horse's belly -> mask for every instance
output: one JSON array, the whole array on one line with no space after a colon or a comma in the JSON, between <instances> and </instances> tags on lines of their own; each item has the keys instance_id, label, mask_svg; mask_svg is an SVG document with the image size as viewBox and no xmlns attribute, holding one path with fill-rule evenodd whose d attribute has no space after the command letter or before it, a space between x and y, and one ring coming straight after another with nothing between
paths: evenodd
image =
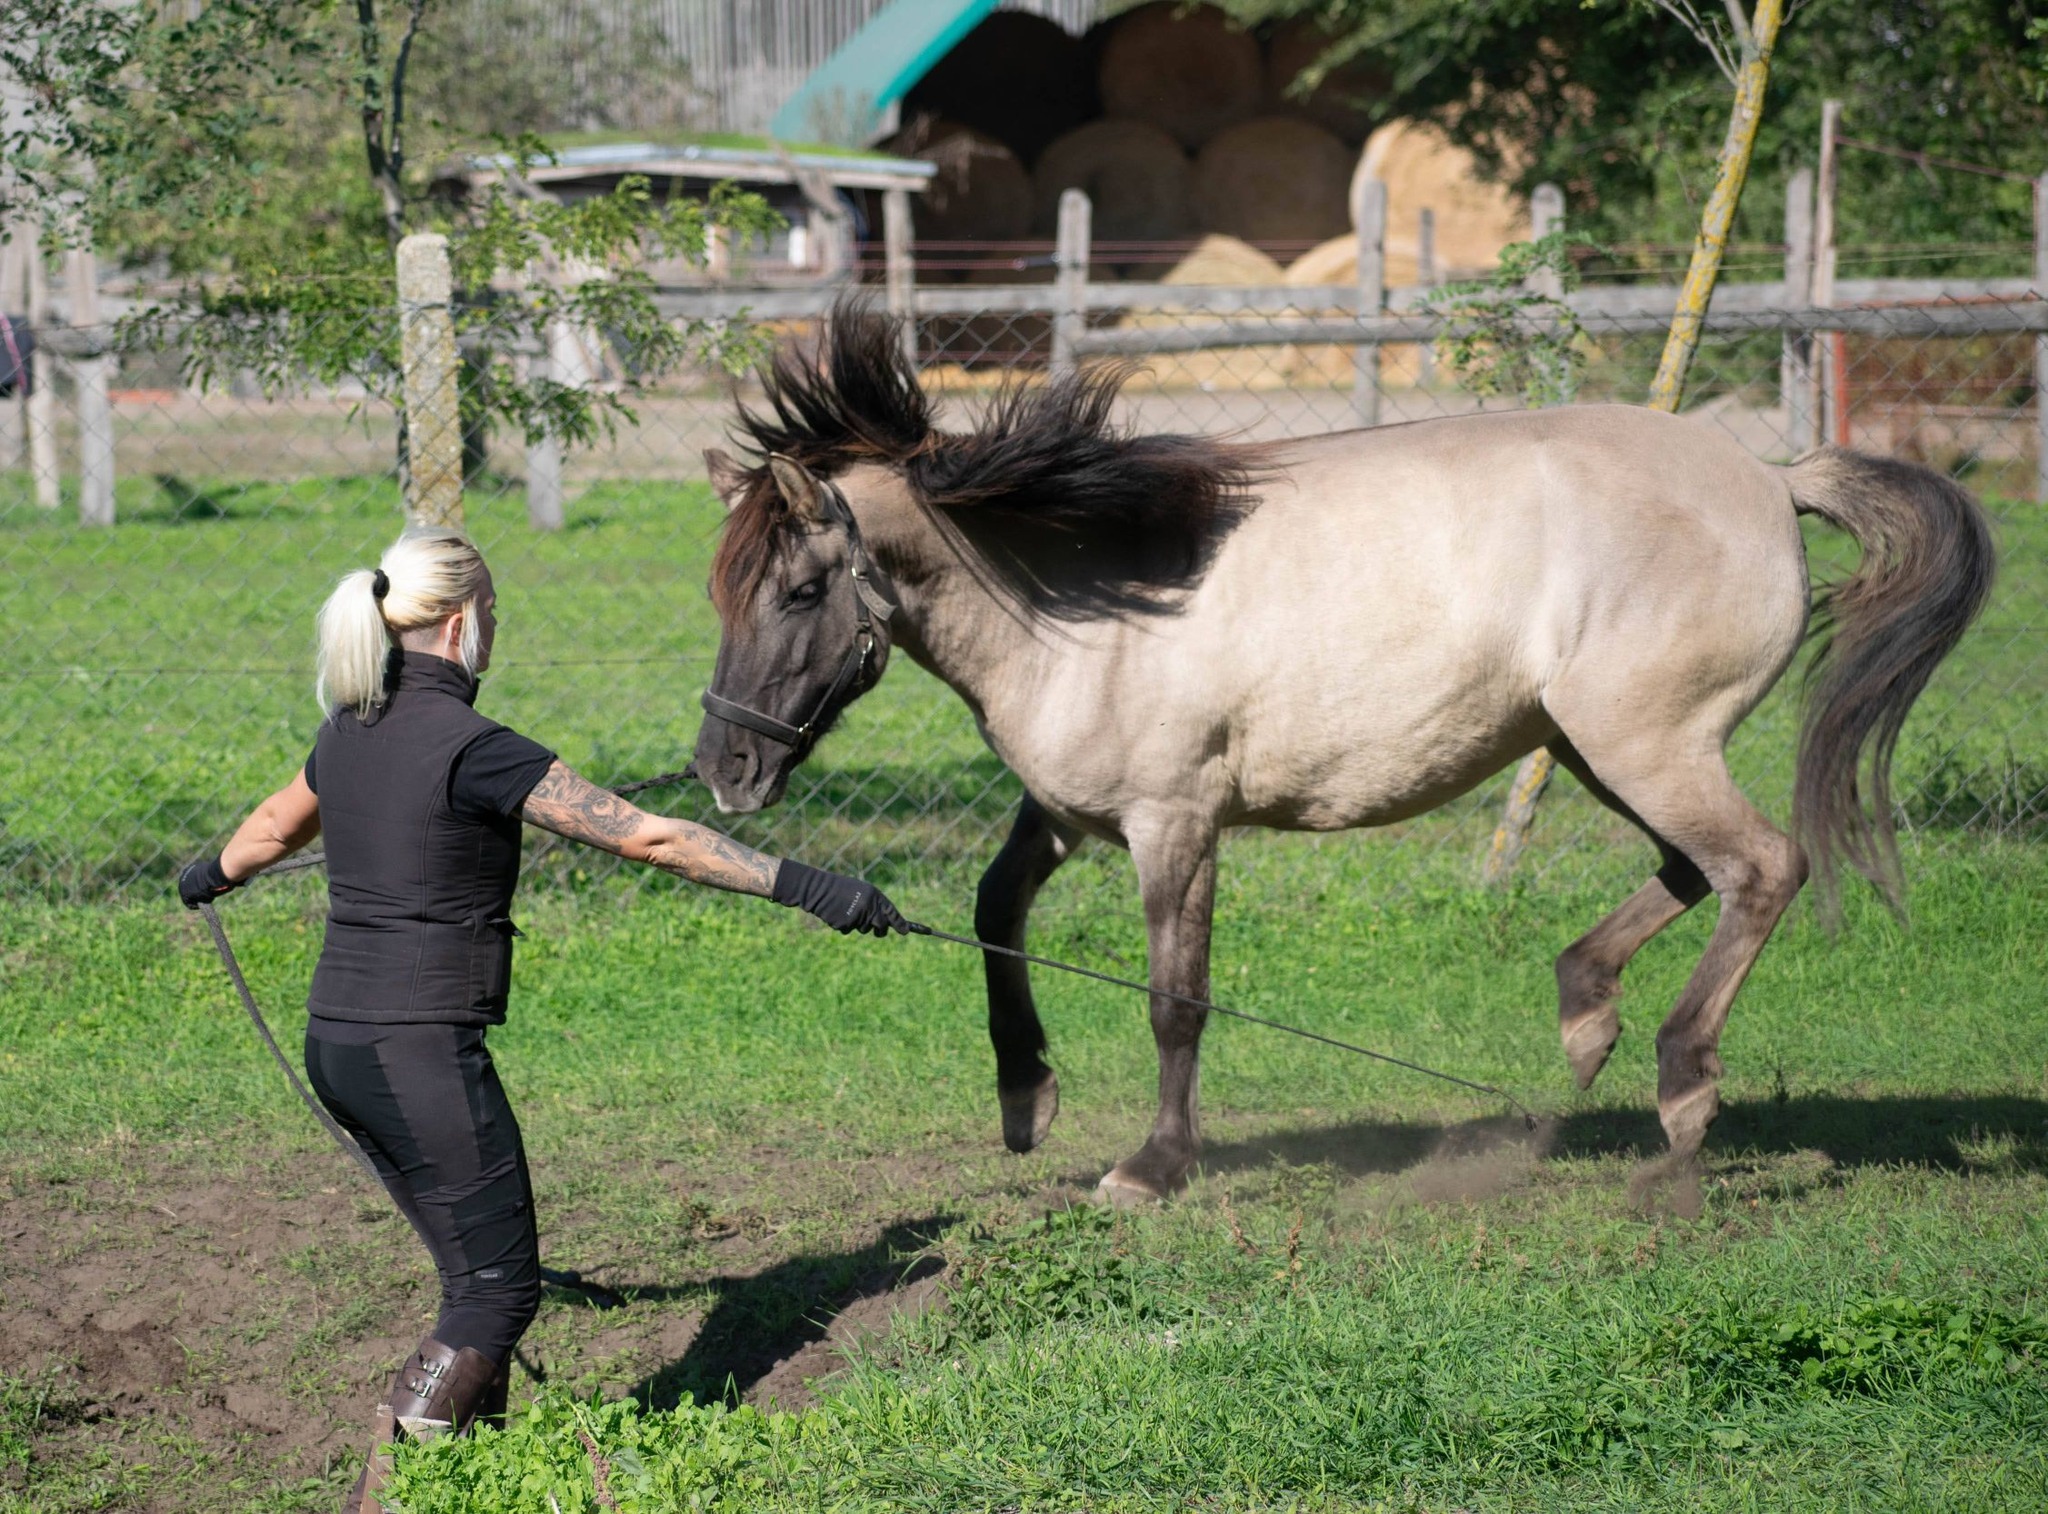
<instances>
[{"instance_id":1,"label":"horse's belly","mask_svg":"<svg viewBox=\"0 0 2048 1514\"><path fill-rule=\"evenodd\" d=\"M1362 718L1354 734L1320 733L1287 749L1277 748L1266 734L1257 739L1257 751L1247 751L1231 823L1309 830L1332 830L1388 824L1425 813L1464 793L1553 736L1557 728L1538 700L1477 697L1433 712L1426 718L1367 726Z\"/></svg>"}]
</instances>

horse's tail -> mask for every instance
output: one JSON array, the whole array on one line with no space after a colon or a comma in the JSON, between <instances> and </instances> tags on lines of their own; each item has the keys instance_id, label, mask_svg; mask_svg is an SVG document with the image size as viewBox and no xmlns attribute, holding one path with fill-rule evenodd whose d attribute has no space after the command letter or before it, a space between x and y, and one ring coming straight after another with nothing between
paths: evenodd
<instances>
[{"instance_id":1,"label":"horse's tail","mask_svg":"<svg viewBox=\"0 0 2048 1514\"><path fill-rule=\"evenodd\" d=\"M1824 914L1832 914L1838 903L1837 861L1844 859L1877 887L1895 911L1902 908L1902 879L1892 819L1890 766L1905 717L1940 662L1952 651L1988 597L1994 574L1994 548L1987 518L1972 496L1949 478L1919 465L1824 446L1790 465L1789 484L1797 511L1817 515L1856 538L1863 558L1854 575L1815 594L1817 649L1806 675L1793 804L1793 829L1808 852Z\"/></svg>"}]
</instances>

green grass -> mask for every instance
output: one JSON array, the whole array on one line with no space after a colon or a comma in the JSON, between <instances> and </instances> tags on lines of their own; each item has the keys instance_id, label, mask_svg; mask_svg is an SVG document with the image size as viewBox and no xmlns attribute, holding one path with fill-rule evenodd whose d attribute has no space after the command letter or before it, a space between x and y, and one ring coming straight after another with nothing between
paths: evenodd
<instances>
[{"instance_id":1,"label":"green grass","mask_svg":"<svg viewBox=\"0 0 2048 1514\"><path fill-rule=\"evenodd\" d=\"M516 1430L410 1459L407 1508L598 1507L578 1419L608 1456L620 1508L2039 1508L2048 1498L2043 1331L2048 1180L2048 862L2040 826L2048 711L2037 655L2048 531L2035 507L2006 505L2001 595L1910 726L1901 761L1912 928L1855 894L1838 937L1796 908L1738 1000L1725 1040L1727 1113L1712 1135L1698 1220L1633 1207L1638 1164L1658 1149L1651 1036L1712 930L1711 905L1673 925L1630 969L1624 1043L1593 1094L1573 1094L1554 1035L1550 958L1641 878L1648 852L1565 783L1547 799L1523 879L1499 894L1472 885L1495 793L1378 836L1231 839L1223 865L1214 980L1224 1002L1511 1088L1548 1117L1533 1143L1488 1100L1231 1021L1210 1027L1203 1066L1208 1160L1188 1198L1155 1216L1066 1212L1150 1120L1156 1070L1142 1004L1116 989L1038 975L1066 1107L1047 1147L1018 1159L998 1145L977 960L944 943L844 941L779 911L534 847L512 1020L491 1038L533 1153L548 1261L592 1269L631 1299L616 1317L551 1291L517 1393L537 1406ZM388 483L316 477L289 484L124 479L119 529L93 535L41 518L0 474L0 568L16 637L0 738L0 1214L49 1231L24 1266L132 1246L162 1192L206 1186L340 1209L348 1229L292 1242L227 1319L177 1321L197 1394L252 1359L305 1414L341 1413L336 1357L421 1328L432 1288L408 1235L342 1165L259 1048L196 921L168 901L168 876L295 768L311 738L310 613L338 572L373 560L397 517ZM505 626L484 706L606 781L681 764L715 632L701 588L717 507L697 485L599 483L554 537L528 533L515 495L477 495L471 517L499 576ZM873 870L917 917L963 929L973 880L1017 792L947 691L902 662L834 737L784 809L740 830L777 850ZM0 1510L331 1508L356 1447L329 1464L94 1403L70 1369L39 1373L0 1354ZM950 1304L878 1344L806 1414L759 1414L729 1401L837 1307L925 1255L948 1263ZM1108 972L1143 973L1144 940L1126 860L1097 847L1052 880L1035 921L1035 947ZM236 894L223 913L289 1050L321 930L319 882L300 876ZM1735 765L1767 808L1782 811L1791 710L1776 698L1740 737ZM199 1231L167 1255L211 1258L223 1238Z\"/></svg>"},{"instance_id":2,"label":"green grass","mask_svg":"<svg viewBox=\"0 0 2048 1514\"><path fill-rule=\"evenodd\" d=\"M602 1423L614 1449L637 1445L655 1509L694 1486L716 1507L1167 1507L1192 1494L1224 1507L2035 1508L2044 1495L2043 1201L2048 1189L2048 1023L2037 1012L2048 931L2048 860L2030 846L1911 847L1919 903L1910 932L1859 900L1837 939L1798 911L1762 960L1728 1028L1728 1113L1715 1131L1700 1220L1640 1215L1629 1204L1636 1161L1657 1149L1649 1030L1703 946L1711 911L1680 921L1631 970L1628 1037L1595 1095L1572 1095L1550 1025L1549 957L1607 902L1594 889L1529 887L1500 896L1419 887L1380 909L1268 891L1256 867L1234 870L1220 920L1217 981L1230 1002L1515 1088L1556 1122L1533 1149L1487 1147L1516 1131L1488 1101L1229 1022L1212 1027L1204 1059L1210 1159L1189 1200L1158 1216L1030 1222L1037 1194L1073 1192L1134 1143L1149 1115L1153 1064L1141 1003L1080 980L1041 984L1067 1106L1048 1148L1022 1160L998 1152L973 955L935 943L846 941L750 901L543 890L527 908L515 1015L492 1039L534 1153L548 1256L638 1282L696 1276L675 1306L706 1311L713 1340L640 1385L652 1415ZM81 1185L112 1168L266 1153L297 1181L334 1181L338 1161L261 1054L192 918L162 905L97 911L31 903L0 927L9 978L41 986L0 1008L0 1144L19 1183ZM887 1344L801 1421L715 1414L735 1352L787 1332L857 1274L935 1243L954 1266L955 1303ZM478 1480L582 1464L561 1429L575 1393L634 1384L587 1368L565 1374L527 1429L422 1460L407 1507L438 1510ZM289 1047L318 938L315 893L300 880L231 899L228 922ZM1098 967L1142 958L1136 922L1054 882L1037 944ZM308 1279L338 1306L381 1278L377 1251L307 1257ZM542 1360L573 1363L595 1322L562 1298L528 1340ZM770 1270L719 1270L703 1235L757 1229ZM586 1472L549 1483L563 1509L593 1508ZM343 1311L324 1330L377 1333Z\"/></svg>"}]
</instances>

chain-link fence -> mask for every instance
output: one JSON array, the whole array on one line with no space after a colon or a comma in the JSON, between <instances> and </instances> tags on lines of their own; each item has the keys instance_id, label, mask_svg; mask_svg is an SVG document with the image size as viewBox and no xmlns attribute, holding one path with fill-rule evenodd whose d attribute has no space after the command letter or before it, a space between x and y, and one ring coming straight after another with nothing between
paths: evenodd
<instances>
[{"instance_id":1,"label":"chain-link fence","mask_svg":"<svg viewBox=\"0 0 2048 1514\"><path fill-rule=\"evenodd\" d=\"M398 427L390 406L346 382L265 395L232 378L194 390L174 344L118 351L96 407L74 362L41 362L42 395L0 402L0 637L0 889L92 898L161 887L181 861L210 847L305 758L318 717L312 690L312 614L341 571L371 564L402 523ZM1710 323L1691 379L1688 414L1769 459L1788 459L1815 435L1949 470L1979 493L2002 525L2005 572L1990 612L1915 713L1900 755L1899 822L1912 832L2038 838L2048 833L2048 662L2043 616L2039 325L1997 302L1925 313L1848 311L1820 330L1809 312L1756 311ZM693 742L718 632L703 586L722 511L703 478L702 449L719 444L750 384L701 375L667 381L633 401L637 421L559 461L513 434L471 438L466 512L499 584L500 643L481 706L604 783L680 768ZM901 659L798 776L781 808L728 827L773 851L949 889L970 879L998 845L1020 793L949 690ZM1312 309L1189 291L1145 309L1095 302L1076 350L1140 353L1121 405L1130 427L1286 438L1346 428L1360 416L1361 349ZM1249 840L1309 898L1328 887L1393 888L1477 879L1505 776L1439 812L1366 839ZM969 309L964 287L919 303L917 357L949 427L965 426L989 392L1052 361L1057 316L1047 289L987 291L1010 310ZM1422 328L1380 325L1375 402L1382 425L1515 406L1515 395L1483 396ZM1564 783L1546 799L1525 868L1626 878L1649 856L1625 828ZM1574 402L1640 399L1662 343L1653 322L1590 315L1575 340ZM1791 692L1779 691L1737 736L1736 773L1766 810L1784 813L1795 729ZM569 887L607 873L610 859L548 841L529 847L531 873ZM79 463L97 450L111 460L113 524L81 525ZM699 787L645 796L663 810L724 825ZM532 525L529 499L560 467L561 528ZM1810 538L1817 574L1845 564L1852 548L1822 532ZM773 320L778 340L814 336L815 316Z\"/></svg>"}]
</instances>

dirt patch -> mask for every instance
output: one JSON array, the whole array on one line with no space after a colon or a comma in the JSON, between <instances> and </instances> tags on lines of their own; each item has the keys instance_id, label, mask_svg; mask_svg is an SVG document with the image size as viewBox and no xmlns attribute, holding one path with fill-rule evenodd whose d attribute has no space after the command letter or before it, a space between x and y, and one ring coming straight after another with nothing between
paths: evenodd
<instances>
[{"instance_id":1,"label":"dirt patch","mask_svg":"<svg viewBox=\"0 0 2048 1514\"><path fill-rule=\"evenodd\" d=\"M800 1411L815 1401L812 1384L847 1367L850 1352L876 1345L901 1323L916 1318L941 1301L944 1277L935 1260L891 1288L852 1299L829 1318L823 1338L807 1343L769 1368L745 1394L746 1401L758 1407Z\"/></svg>"},{"instance_id":2,"label":"dirt patch","mask_svg":"<svg viewBox=\"0 0 2048 1514\"><path fill-rule=\"evenodd\" d=\"M404 1353L431 1325L439 1292L423 1250L382 1195L351 1179L309 1184L303 1176L332 1164L331 1154L280 1156L238 1167L137 1149L85 1176L0 1173L0 1373L49 1390L27 1467L8 1468L4 1485L37 1509L221 1510L258 1498L266 1508L324 1510L336 1507L365 1446L372 1407ZM810 1384L844 1367L850 1350L929 1306L939 1285L935 1258L905 1265L936 1237L946 1215L902 1210L960 1172L937 1158L914 1176L895 1163L833 1173L834 1239L806 1248L787 1227L817 1204L806 1163L766 1153L751 1193L764 1212L727 1210L713 1192L701 1234L664 1235L656 1252L622 1250L615 1224L562 1203L543 1238L544 1258L557 1265L566 1254L625 1301L602 1310L576 1291L550 1286L512 1377L515 1406L546 1380L580 1392L637 1393L653 1405L725 1397L794 1410L814 1401Z\"/></svg>"}]
</instances>

